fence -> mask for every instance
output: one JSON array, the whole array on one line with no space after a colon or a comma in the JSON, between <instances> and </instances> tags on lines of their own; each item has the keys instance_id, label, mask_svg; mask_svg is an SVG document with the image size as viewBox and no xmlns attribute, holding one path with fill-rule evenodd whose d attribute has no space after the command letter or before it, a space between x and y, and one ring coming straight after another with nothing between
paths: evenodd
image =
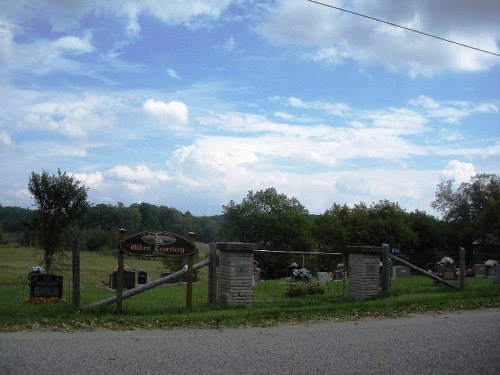
<instances>
[{"instance_id":1,"label":"fence","mask_svg":"<svg viewBox=\"0 0 500 375\"><path fill-rule=\"evenodd\" d=\"M41 265L43 261L43 251L39 249L25 248L0 247L0 289L8 294L10 298L2 300L2 304L9 304L16 306L30 298L30 290L28 276L31 267ZM116 251L103 252L81 251L80 256L80 306L84 307L97 301L116 295L113 274L117 267ZM142 258L125 256L125 263L129 271L128 275L131 286L155 280L168 273L179 270L187 260L183 257L174 262L166 262L160 258ZM186 285L185 280L179 279L170 284L166 284L147 292L153 295L159 309L185 309L186 299ZM71 251L57 255L53 274L62 276L62 298L73 303ZM196 278L193 284L193 305L208 305L207 269L203 268L196 273ZM141 306L141 296L124 303Z\"/></svg>"},{"instance_id":2,"label":"fence","mask_svg":"<svg viewBox=\"0 0 500 375\"><path fill-rule=\"evenodd\" d=\"M253 294L253 303L277 303L293 301L310 302L319 300L324 301L333 301L343 297L346 293L345 260L342 253L288 251L254 250L254 276L255 284ZM306 283L304 293L297 289L303 287L296 283ZM311 276L311 280L306 277L302 277L304 273Z\"/></svg>"}]
</instances>

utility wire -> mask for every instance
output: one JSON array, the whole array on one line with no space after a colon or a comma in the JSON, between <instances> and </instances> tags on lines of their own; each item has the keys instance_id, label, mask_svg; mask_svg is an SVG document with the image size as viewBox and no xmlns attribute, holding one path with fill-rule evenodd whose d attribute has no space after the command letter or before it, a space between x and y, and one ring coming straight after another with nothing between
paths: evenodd
<instances>
[{"instance_id":1,"label":"utility wire","mask_svg":"<svg viewBox=\"0 0 500 375\"><path fill-rule=\"evenodd\" d=\"M387 21L381 19L366 15L353 11L317 1L313 0L307 0L310 2L347 13L365 18L399 28L433 38L450 43L471 49L481 52L489 54L500 57L500 54L485 50L465 44L431 34L411 28L403 26Z\"/></svg>"}]
</instances>

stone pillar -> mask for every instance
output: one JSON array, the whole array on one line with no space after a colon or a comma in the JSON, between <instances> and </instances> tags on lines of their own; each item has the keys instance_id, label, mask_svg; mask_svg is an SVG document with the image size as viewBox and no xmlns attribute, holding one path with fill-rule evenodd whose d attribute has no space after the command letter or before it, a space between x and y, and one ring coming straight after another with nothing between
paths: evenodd
<instances>
[{"instance_id":1,"label":"stone pillar","mask_svg":"<svg viewBox=\"0 0 500 375\"><path fill-rule=\"evenodd\" d=\"M379 287L380 281L379 276L381 248L363 247L359 247L349 249L349 275L348 298L354 300L362 300L376 296L379 292Z\"/></svg>"},{"instance_id":2,"label":"stone pillar","mask_svg":"<svg viewBox=\"0 0 500 375\"><path fill-rule=\"evenodd\" d=\"M253 295L252 283L253 281L253 250L257 248L255 244L234 242L220 242L215 245L220 252L219 259L219 274L218 303L222 305L233 306L240 305L251 306Z\"/></svg>"}]
</instances>

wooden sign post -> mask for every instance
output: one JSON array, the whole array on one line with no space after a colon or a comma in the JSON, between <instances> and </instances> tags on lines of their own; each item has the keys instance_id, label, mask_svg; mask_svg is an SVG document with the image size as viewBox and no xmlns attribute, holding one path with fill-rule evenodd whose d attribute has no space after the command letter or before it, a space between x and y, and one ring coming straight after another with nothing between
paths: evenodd
<instances>
[{"instance_id":1,"label":"wooden sign post","mask_svg":"<svg viewBox=\"0 0 500 375\"><path fill-rule=\"evenodd\" d=\"M193 264L195 249L194 242L175 234L168 232L158 232L144 231L125 238L126 229L120 229L120 250L118 260L117 287L117 296L116 303L118 312L122 312L123 278L123 257L125 253L132 256L161 257L165 256L176 257L188 257L188 262L187 284L186 297L186 307L191 309L192 305Z\"/></svg>"}]
</instances>

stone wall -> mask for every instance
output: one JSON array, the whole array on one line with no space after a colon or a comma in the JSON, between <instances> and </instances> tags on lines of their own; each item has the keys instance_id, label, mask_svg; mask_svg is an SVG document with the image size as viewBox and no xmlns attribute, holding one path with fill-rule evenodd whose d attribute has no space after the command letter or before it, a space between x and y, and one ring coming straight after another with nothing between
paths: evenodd
<instances>
[{"instance_id":1,"label":"stone wall","mask_svg":"<svg viewBox=\"0 0 500 375\"><path fill-rule=\"evenodd\" d=\"M379 292L379 279L380 255L376 253L372 254L368 253L356 253L354 252L349 254L349 280L348 295L349 299L358 300L362 300L376 296Z\"/></svg>"},{"instance_id":2,"label":"stone wall","mask_svg":"<svg viewBox=\"0 0 500 375\"><path fill-rule=\"evenodd\" d=\"M234 306L237 305L251 306L253 298L253 250L257 247L253 244L229 242L215 244L220 253L219 258L219 274L218 297L218 303L222 305Z\"/></svg>"}]
</instances>

